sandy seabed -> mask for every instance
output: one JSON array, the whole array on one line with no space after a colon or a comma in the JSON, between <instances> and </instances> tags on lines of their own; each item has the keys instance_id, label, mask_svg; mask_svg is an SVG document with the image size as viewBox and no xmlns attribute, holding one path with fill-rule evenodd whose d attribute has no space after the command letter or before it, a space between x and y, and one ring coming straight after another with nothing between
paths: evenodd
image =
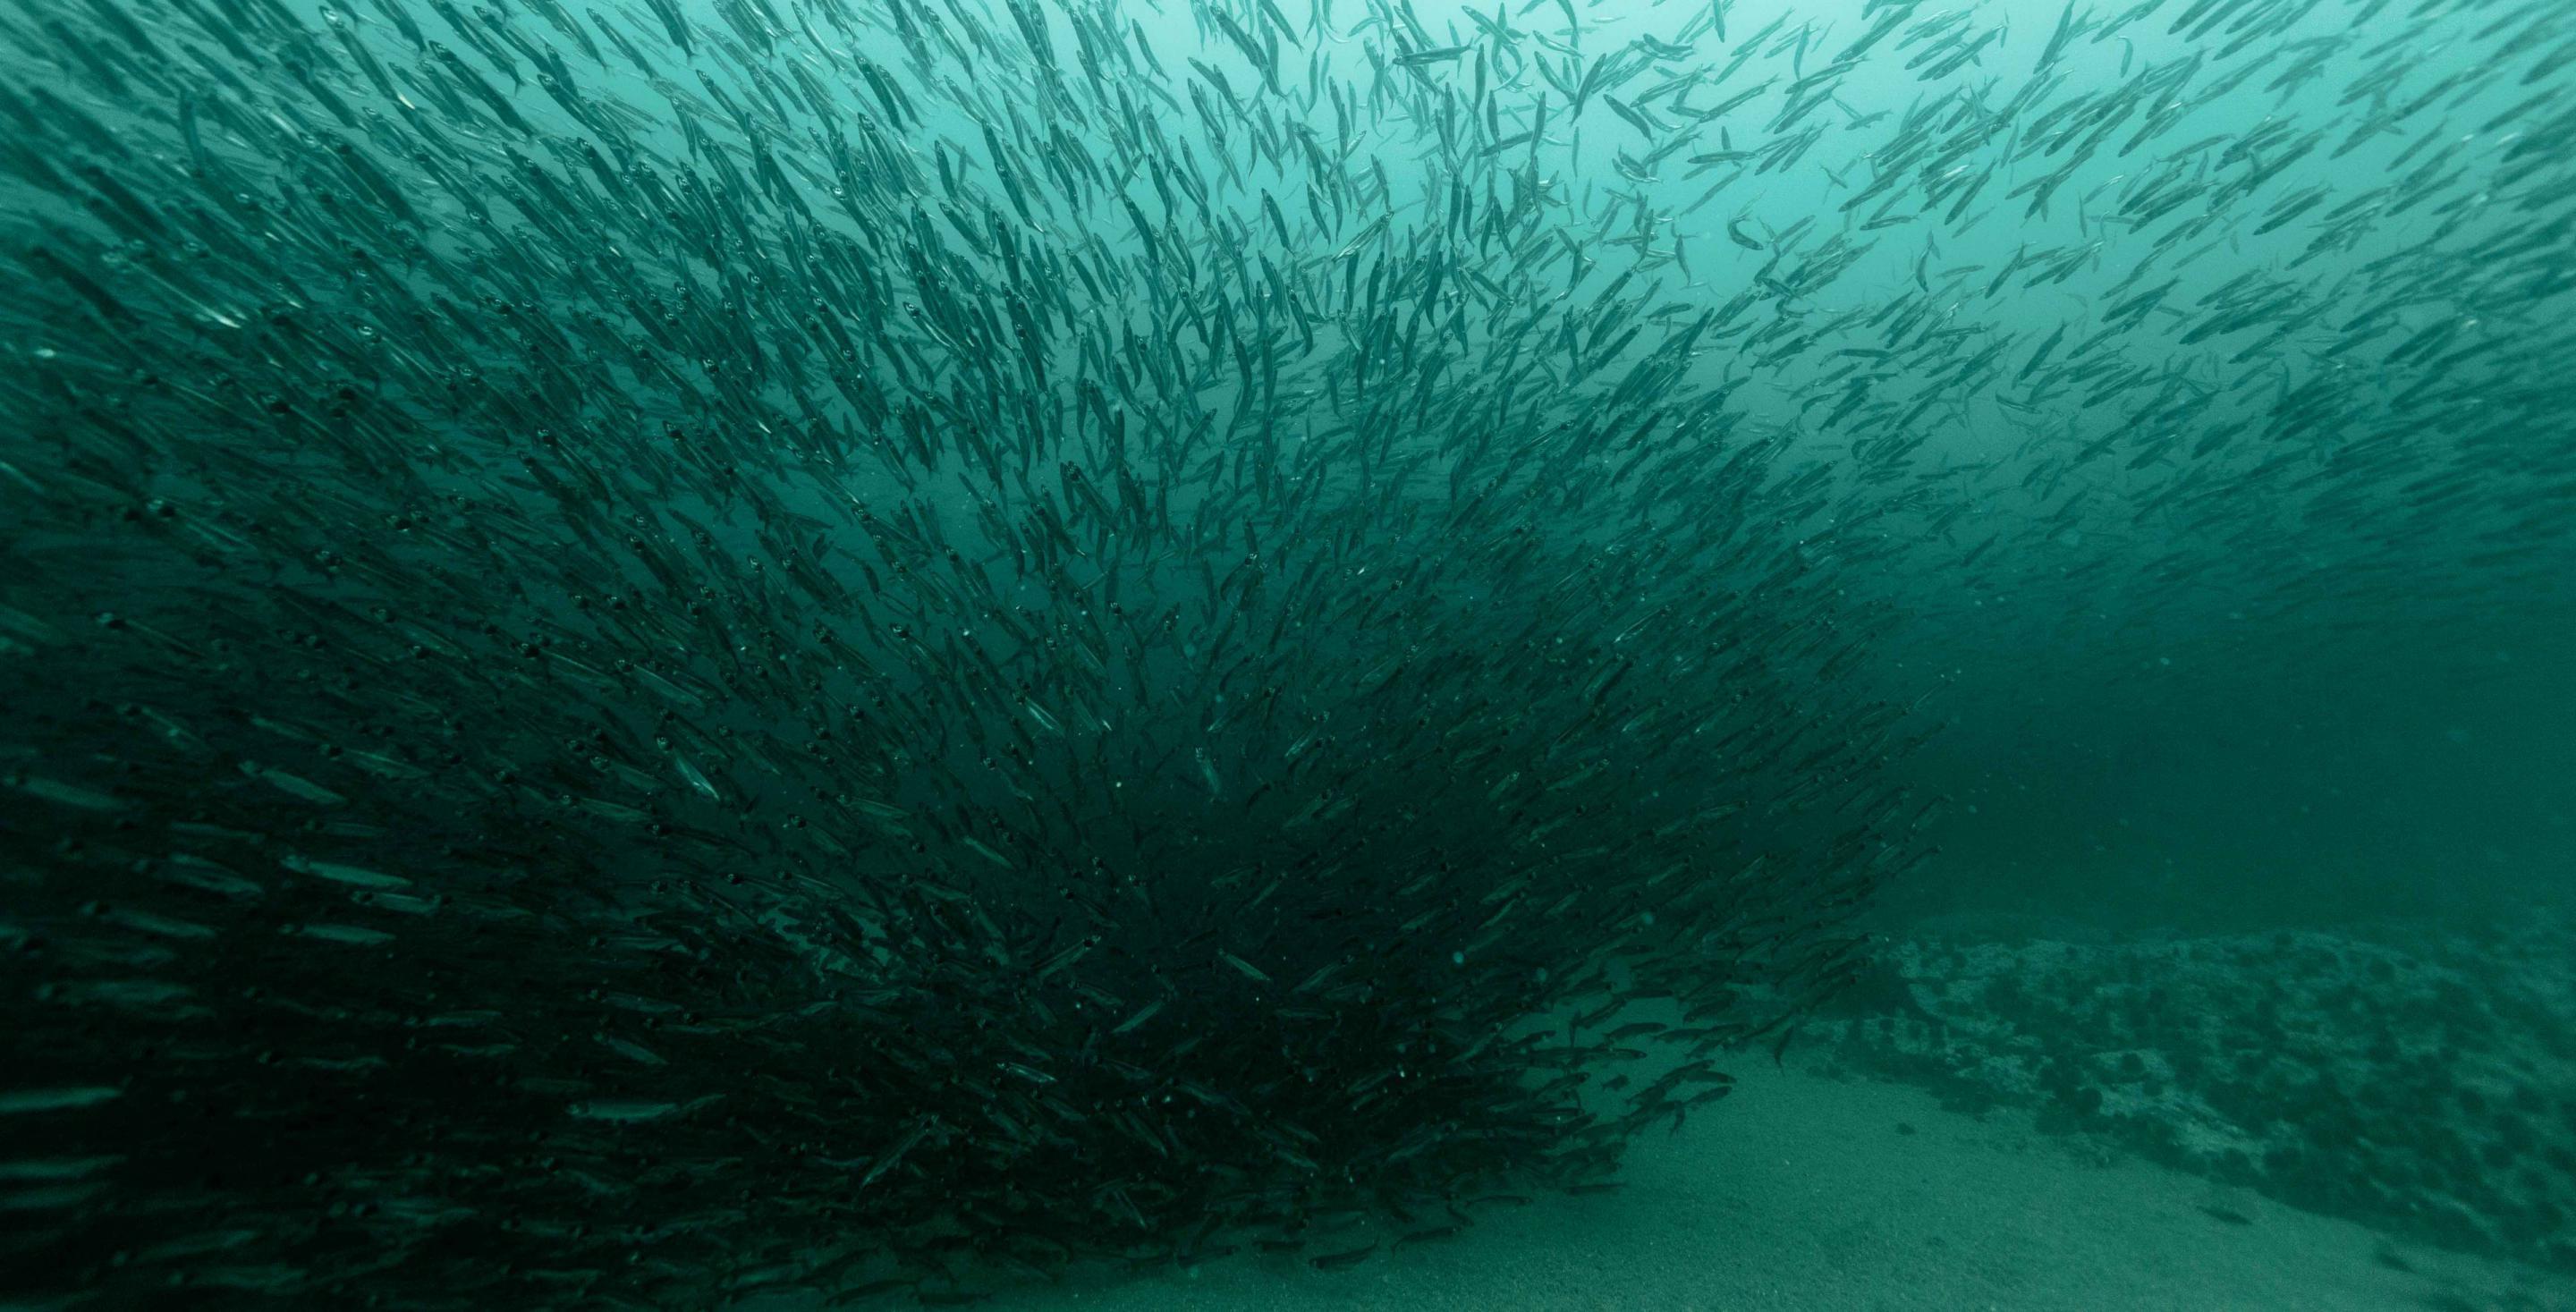
<instances>
[{"instance_id":1,"label":"sandy seabed","mask_svg":"<svg viewBox=\"0 0 2576 1312\"><path fill-rule=\"evenodd\" d=\"M2039 1134L2017 1113L1959 1114L1911 1087L1833 1079L1797 1069L1754 1055L1737 1061L1738 1092L1675 1135L1651 1132L1636 1147L1616 1193L1552 1198L1494 1213L1456 1238L1388 1251L1345 1271L1319 1272L1295 1258L1244 1254L1162 1274L1085 1277L1007 1293L979 1306L1021 1312L1240 1312L1317 1309L1485 1312L1725 1312L1773 1309L2126 1310L2576 1309L2576 1277L2422 1246L2066 1138Z\"/></svg>"}]
</instances>

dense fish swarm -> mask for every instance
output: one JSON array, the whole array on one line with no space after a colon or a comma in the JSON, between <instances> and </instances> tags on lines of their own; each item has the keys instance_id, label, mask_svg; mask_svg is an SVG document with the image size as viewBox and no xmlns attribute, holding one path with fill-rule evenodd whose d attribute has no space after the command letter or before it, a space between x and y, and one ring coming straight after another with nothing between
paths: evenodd
<instances>
[{"instance_id":1,"label":"dense fish swarm","mask_svg":"<svg viewBox=\"0 0 2576 1312\"><path fill-rule=\"evenodd\" d=\"M2374 932L2245 934L2110 942L1919 936L1889 950L1871 986L1849 991L1835 1006L1858 1014L1809 1027L1835 1064L1927 1083L1958 1108L2029 1107L2043 1128L2099 1135L2154 1158L2250 1186L2283 1201L2441 1243L2576 1268L2576 925L2552 916L2532 925L2442 931L2392 926Z\"/></svg>"},{"instance_id":2,"label":"dense fish swarm","mask_svg":"<svg viewBox=\"0 0 2576 1312\"><path fill-rule=\"evenodd\" d=\"M1834 22L1681 3L1631 14L1197 5L1189 25L1112 5L841 0L307 7L280 0L8 0L0 6L0 170L6 173L0 612L0 946L11 1007L0 1108L7 1291L131 1302L170 1284L430 1305L683 1300L777 1285L950 1297L1092 1256L1191 1261L1253 1239L1344 1266L1332 1227L1363 1214L1444 1230L1487 1188L1596 1178L1632 1133L1725 1094L1715 1055L1783 1028L1860 968L1852 917L1912 860L1936 804L1901 775L1948 650L1904 625L2075 644L2111 590L2140 614L2346 623L2429 577L2428 619L2496 595L2563 596L2576 499L2565 370L2576 25L2555 1L2147 0L2028 23L1878 0ZM2010 258L1953 262L1941 242L2020 222ZM1611 1071L1650 1039L1680 1061L1643 1083ZM2252 95L2283 108L2213 135L2206 114ZM2475 47L2446 78L2412 57L2434 38ZM1677 1003L1679 1025L1617 1020L1640 999Z\"/></svg>"},{"instance_id":3,"label":"dense fish swarm","mask_svg":"<svg viewBox=\"0 0 2576 1312\"><path fill-rule=\"evenodd\" d=\"M1477 244L1553 242L1562 218L1532 173L1478 225L1418 221L1352 176L1287 217L1243 188L1222 206L1127 75L1101 76L1106 12L1017 13L1018 37L854 11L477 15L115 4L29 13L7 102L16 183L10 437L8 1067L13 1284L124 1297L162 1282L457 1305L525 1297L682 1299L782 1283L864 1288L1105 1254L1198 1256L1248 1231L1282 1242L1359 1211L1445 1216L1492 1184L1597 1176L1629 1133L1727 1092L1705 1058L1610 1098L1578 1099L1624 1000L1677 998L1694 1056L1761 1032L1838 982L1868 890L1910 856L1915 805L1882 777L1905 714L1837 682L1870 639L1872 607L1835 599L1837 532L1766 481L1777 443L1731 436L1721 394L1682 377L1708 317L1581 388L1537 362L1567 340L1600 369L1642 333L1623 302L1586 316L1522 273L1473 273ZM1052 133L1033 134L976 50L1005 40ZM967 150L951 150L930 96L983 119ZM1081 35L1088 77L1057 66L1050 21ZM1502 178L1458 142L1449 189Z\"/></svg>"}]
</instances>

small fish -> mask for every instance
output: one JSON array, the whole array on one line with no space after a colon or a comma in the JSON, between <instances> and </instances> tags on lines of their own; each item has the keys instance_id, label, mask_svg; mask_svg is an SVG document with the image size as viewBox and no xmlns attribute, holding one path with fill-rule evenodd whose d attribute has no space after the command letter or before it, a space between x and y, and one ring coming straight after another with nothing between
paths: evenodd
<instances>
[{"instance_id":1,"label":"small fish","mask_svg":"<svg viewBox=\"0 0 2576 1312\"><path fill-rule=\"evenodd\" d=\"M280 862L288 870L331 882L369 890L395 890L411 887L413 882L405 878L334 862L317 861L291 855Z\"/></svg>"},{"instance_id":2,"label":"small fish","mask_svg":"<svg viewBox=\"0 0 2576 1312\"><path fill-rule=\"evenodd\" d=\"M1157 998L1140 1008L1111 1031L1112 1035L1124 1035L1142 1026L1163 1010L1168 999Z\"/></svg>"},{"instance_id":3,"label":"small fish","mask_svg":"<svg viewBox=\"0 0 2576 1312\"><path fill-rule=\"evenodd\" d=\"M113 812L124 808L125 804L110 795L44 778L24 775L12 775L0 781L8 786L45 802L95 812Z\"/></svg>"},{"instance_id":4,"label":"small fish","mask_svg":"<svg viewBox=\"0 0 2576 1312\"><path fill-rule=\"evenodd\" d=\"M0 1115L21 1115L87 1108L119 1098L123 1092L115 1087L92 1085L0 1090Z\"/></svg>"},{"instance_id":5,"label":"small fish","mask_svg":"<svg viewBox=\"0 0 2576 1312\"><path fill-rule=\"evenodd\" d=\"M677 1114L681 1108L680 1103L634 1100L603 1100L574 1104L570 1113L577 1118L625 1124L643 1123L666 1119Z\"/></svg>"},{"instance_id":6,"label":"small fish","mask_svg":"<svg viewBox=\"0 0 2576 1312\"><path fill-rule=\"evenodd\" d=\"M1315 1256L1309 1259L1309 1265L1320 1271L1334 1271L1347 1269L1364 1261L1376 1252L1379 1245L1373 1242L1360 1248Z\"/></svg>"}]
</instances>

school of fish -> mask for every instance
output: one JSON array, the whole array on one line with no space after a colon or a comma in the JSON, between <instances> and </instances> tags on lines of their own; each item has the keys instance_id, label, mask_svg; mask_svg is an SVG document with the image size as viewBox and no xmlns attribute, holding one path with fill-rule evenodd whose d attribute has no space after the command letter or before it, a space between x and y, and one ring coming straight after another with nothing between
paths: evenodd
<instances>
[{"instance_id":1,"label":"school of fish","mask_svg":"<svg viewBox=\"0 0 2576 1312\"><path fill-rule=\"evenodd\" d=\"M1261 1249L1338 1270L1542 1189L1596 1185L1636 1134L1677 1124L1861 969L1871 894L1927 858L1944 800L1905 773L1974 634L2073 648L2106 592L2140 615L2230 607L2327 627L2413 594L2425 619L2576 587L2576 387L2563 365L2576 272L2576 14L2554 0L2076 0L2035 30L1982 7L1881 0L1809 16L1728 3L1427 5L991 0L0 0L0 986L0 1301L56 1307L258 1298L413 1307L702 1305L767 1289L949 1303L1096 1260L1154 1266ZM2218 133L2198 114L2254 96L2285 106ZM2422 77L2426 49L2461 43L2463 74Z\"/></svg>"}]
</instances>

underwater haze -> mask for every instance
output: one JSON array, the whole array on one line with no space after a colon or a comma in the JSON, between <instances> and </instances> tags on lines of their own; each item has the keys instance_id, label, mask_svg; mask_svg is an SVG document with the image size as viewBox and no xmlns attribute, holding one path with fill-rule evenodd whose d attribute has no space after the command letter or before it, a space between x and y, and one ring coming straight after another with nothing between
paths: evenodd
<instances>
[{"instance_id":1,"label":"underwater haze","mask_svg":"<svg viewBox=\"0 0 2576 1312\"><path fill-rule=\"evenodd\" d=\"M0 0L0 1307L1249 1308L2576 1308L2576 6L2538 0L579 0Z\"/></svg>"}]
</instances>

